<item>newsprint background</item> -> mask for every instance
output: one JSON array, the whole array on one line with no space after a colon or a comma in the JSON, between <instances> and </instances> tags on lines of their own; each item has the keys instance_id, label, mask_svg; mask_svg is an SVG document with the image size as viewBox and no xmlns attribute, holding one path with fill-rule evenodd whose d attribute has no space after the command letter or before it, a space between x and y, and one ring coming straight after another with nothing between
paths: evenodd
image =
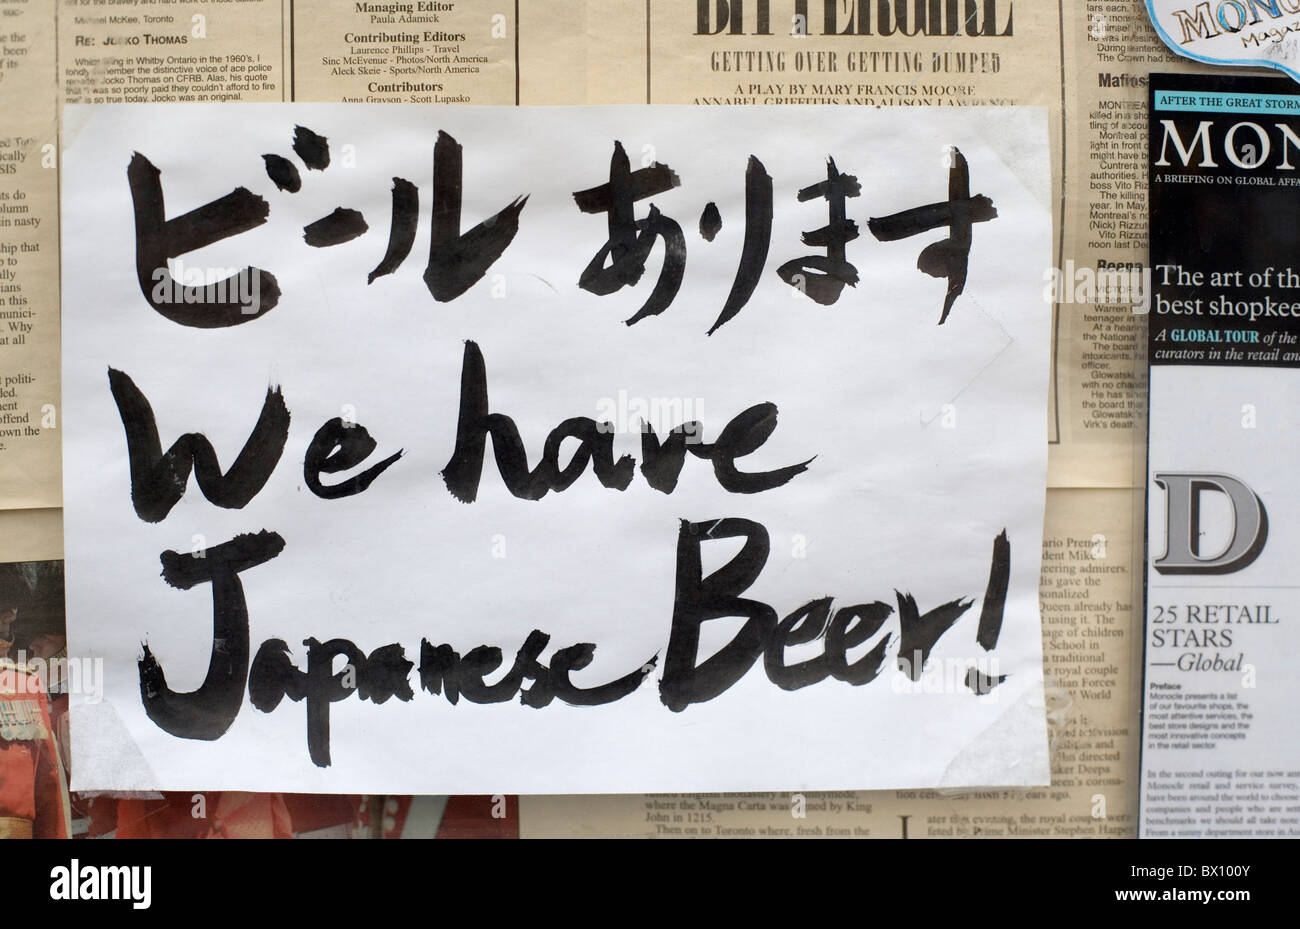
<instances>
[{"instance_id":1,"label":"newsprint background","mask_svg":"<svg viewBox=\"0 0 1300 929\"><path fill-rule=\"evenodd\" d=\"M521 836L1130 836L1135 835L1142 637L1141 586L1146 317L1127 302L1075 301L1071 283L1084 270L1139 266L1146 262L1146 97L1149 72L1198 69L1165 49L1149 26L1141 0L959 0L450 0L446 2L303 0L0 0L0 309L5 311L0 355L0 481L0 563L62 558L59 404L59 112L63 102L262 101L397 102L510 106L662 103L706 106L804 103L885 106L1035 104L1051 111L1057 260L1069 294L1044 295L1044 312L1054 316L1052 392L1049 403L1050 464L1041 591L1054 783L1048 789L1012 791L520 798Z\"/></svg>"}]
</instances>

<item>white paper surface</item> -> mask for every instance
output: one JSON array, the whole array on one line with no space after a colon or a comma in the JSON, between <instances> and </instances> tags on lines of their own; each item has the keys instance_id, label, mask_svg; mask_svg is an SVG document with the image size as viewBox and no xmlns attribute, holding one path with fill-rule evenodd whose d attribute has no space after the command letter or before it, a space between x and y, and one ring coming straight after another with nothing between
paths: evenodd
<instances>
[{"instance_id":1,"label":"white paper surface","mask_svg":"<svg viewBox=\"0 0 1300 929\"><path fill-rule=\"evenodd\" d=\"M1041 109L637 108L497 109L320 105L67 107L62 191L67 608L71 652L104 661L104 701L73 697L74 789L252 789L318 792L512 793L873 788L1047 783L1037 591L1045 467L1049 317L1040 282L1051 257L1046 115ZM770 682L762 657L720 694L675 713L660 698L673 619L679 527L744 519L765 527L771 547L758 578L741 596L770 606L778 620L817 598L834 597L833 609L881 601L891 609L878 631L846 653L852 663L889 637L879 676L858 686L830 677L791 691ZM307 669L307 640L349 639L366 655L395 642L411 663L411 698L375 702L351 693L327 706L329 766L309 757L306 702L285 698L269 713L243 699L217 739L178 738L149 718L138 663L145 645L177 695L202 686L213 654L213 583L177 590L159 575L164 551L181 559L262 530L284 539L281 554L238 574L247 606L250 656L267 640L282 639L296 668ZM266 268L282 290L276 308L231 328L184 327L153 310L136 279L136 235L126 169L137 151L159 170L169 220L243 187L269 204L266 222L173 260L171 268ZM511 416L535 468L551 429L573 416L615 423L615 454L636 457L637 471L624 491L603 487L589 464L569 488L527 501L508 492L488 442L476 501L458 502L439 476L454 452L467 341L483 353L491 412ZM240 509L214 506L190 474L183 498L157 523L135 513L123 420L110 388L109 368L124 373L152 406L163 451L185 433L203 433L225 471L244 447L271 387L279 387L291 417L286 445L265 486ZM607 241L606 214L580 212L572 193L607 183L616 139L636 170L662 161L681 182L632 206L638 221L654 206L681 226L687 257L681 289L664 313L627 325L659 279L665 247L656 241L639 283L600 297L578 287L579 274ZM605 705L452 702L421 687L421 639L465 655L482 644L501 648L500 680L533 629L551 636L539 662L578 642L597 645L589 667L571 672L573 686L592 688L648 667L639 688ZM433 148L440 129L463 146L463 232L527 194L517 235L479 282L453 301L435 302L421 277L429 257ZM723 490L709 461L689 453L670 495L643 477L639 417L663 433L683 420L700 420L709 443L743 410L765 402L780 409L776 430L736 467L751 474L813 460L785 485L751 494ZM866 220L947 200L952 145L969 163L970 193L991 197L998 217L974 224L967 283L941 326L946 281L917 270L921 249L947 236L947 227L878 242ZM827 179L827 155L862 188L845 206L860 233L845 248L861 279L830 306L818 305L775 273L784 261L827 252L799 238L828 224L828 201L797 192ZM367 429L377 446L367 460L321 480L335 485L401 450L402 457L357 495L321 500L304 481L304 457L317 429L336 416ZM766 263L748 304L710 336L736 274L745 235L745 170L752 154L772 177L774 217ZM913 596L921 614L954 600L974 602L936 642L917 684L899 669L899 592ZM394 273L366 281L387 249L393 177L416 185L421 206L414 247ZM1008 595L995 647L977 645L995 539L1005 529L1011 548ZM302 228L340 207L361 211L370 230L337 246L309 247ZM292 149L295 125L329 138L330 167L310 171ZM743 617L702 622L699 662L732 640ZM705 576L737 557L740 538L699 541ZM301 190L277 190L261 155L278 153L298 168ZM786 666L822 655L826 637L783 649ZM1006 680L981 697L964 683L969 667ZM723 225L711 243L699 233L701 212L714 201ZM347 688L345 658L331 666ZM238 658L233 638L217 651Z\"/></svg>"}]
</instances>

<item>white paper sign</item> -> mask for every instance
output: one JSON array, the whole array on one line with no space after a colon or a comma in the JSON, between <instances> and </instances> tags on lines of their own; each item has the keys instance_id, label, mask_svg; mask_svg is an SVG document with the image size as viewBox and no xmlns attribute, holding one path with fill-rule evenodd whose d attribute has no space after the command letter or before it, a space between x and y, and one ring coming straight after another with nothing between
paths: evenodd
<instances>
[{"instance_id":1,"label":"white paper sign","mask_svg":"<svg viewBox=\"0 0 1300 929\"><path fill-rule=\"evenodd\" d=\"M1041 284L1051 262L1047 125L1042 109L669 108L496 109L322 105L67 107L63 175L65 505L68 624L73 653L104 660L104 699L81 698L71 712L76 789L240 789L389 793L600 792L1032 785L1048 782L1037 591L1045 470L1049 314Z\"/></svg>"}]
</instances>

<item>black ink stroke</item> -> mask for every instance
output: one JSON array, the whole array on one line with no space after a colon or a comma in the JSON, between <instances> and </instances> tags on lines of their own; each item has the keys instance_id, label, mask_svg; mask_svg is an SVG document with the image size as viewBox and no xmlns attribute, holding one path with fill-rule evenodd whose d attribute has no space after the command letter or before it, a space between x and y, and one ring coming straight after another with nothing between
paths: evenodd
<instances>
[{"instance_id":1,"label":"black ink stroke","mask_svg":"<svg viewBox=\"0 0 1300 929\"><path fill-rule=\"evenodd\" d=\"M987 652L996 646L1002 626L1008 592L1010 575L1010 545L1005 527L994 540L989 578L982 606L977 635L977 643Z\"/></svg>"},{"instance_id":2,"label":"black ink stroke","mask_svg":"<svg viewBox=\"0 0 1300 929\"><path fill-rule=\"evenodd\" d=\"M758 158L750 156L746 172L746 227L741 257L733 284L722 311L706 335L710 336L739 313L752 296L767 260L770 243L773 219L773 181Z\"/></svg>"},{"instance_id":3,"label":"black ink stroke","mask_svg":"<svg viewBox=\"0 0 1300 929\"><path fill-rule=\"evenodd\" d=\"M281 294L276 278L269 272L249 266L224 279L200 286L181 285L171 275L167 261L254 228L266 222L269 211L269 203L242 187L178 217L167 219L159 170L143 154L134 153L126 172L134 209L137 281L148 304L163 317L182 326L197 328L223 328L243 324L260 317L277 305Z\"/></svg>"},{"instance_id":4,"label":"black ink stroke","mask_svg":"<svg viewBox=\"0 0 1300 929\"><path fill-rule=\"evenodd\" d=\"M284 540L278 534L264 530L255 534L240 534L229 541L196 553L164 552L161 557L163 579L176 590L188 590L204 582L212 585L212 643L207 673L198 690L180 694L168 688L163 668L145 643L138 667L142 702L147 716L164 731L181 738L210 741L220 738L229 728L239 711L249 667L249 615L239 573L276 558L284 548Z\"/></svg>"},{"instance_id":5,"label":"black ink stroke","mask_svg":"<svg viewBox=\"0 0 1300 929\"><path fill-rule=\"evenodd\" d=\"M273 181L279 190L295 193L301 189L301 177L295 165L290 161L282 156L275 154L264 154L263 157L268 177Z\"/></svg>"},{"instance_id":6,"label":"black ink stroke","mask_svg":"<svg viewBox=\"0 0 1300 929\"><path fill-rule=\"evenodd\" d=\"M422 279L436 301L445 302L455 299L484 277L488 269L501 255L518 233L520 214L528 200L527 196L518 197L496 214L462 234L460 230L463 180L463 148L453 137L440 130L434 150L432 226L429 259Z\"/></svg>"},{"instance_id":7,"label":"black ink stroke","mask_svg":"<svg viewBox=\"0 0 1300 929\"><path fill-rule=\"evenodd\" d=\"M679 289L684 275L686 259L685 239L679 224L650 204L647 219L635 220L635 202L680 186L680 180L668 165L658 163L633 171L621 142L615 141L608 183L573 193L576 205L584 213L607 213L607 241L579 275L579 287L593 294L605 296L637 283L644 273L646 261L656 241L662 237L664 244L664 259L656 285L640 309L624 323L632 325L644 318L662 313L671 304Z\"/></svg>"},{"instance_id":8,"label":"black ink stroke","mask_svg":"<svg viewBox=\"0 0 1300 929\"><path fill-rule=\"evenodd\" d=\"M769 402L754 405L741 412L726 425L713 445L712 458L716 479L722 488L733 493L752 494L782 486L806 470L815 457L794 465L766 472L742 472L735 466L735 459L746 456L760 448L776 428L778 408Z\"/></svg>"},{"instance_id":9,"label":"black ink stroke","mask_svg":"<svg viewBox=\"0 0 1300 929\"><path fill-rule=\"evenodd\" d=\"M368 274L367 283L372 284L377 278L393 273L407 257L413 246L418 228L419 208L418 188L409 181L394 176L392 192L392 214L389 238L385 254L378 265Z\"/></svg>"},{"instance_id":10,"label":"black ink stroke","mask_svg":"<svg viewBox=\"0 0 1300 929\"><path fill-rule=\"evenodd\" d=\"M777 615L770 605L739 596L759 577L771 549L767 531L761 524L743 518L726 518L704 522L681 521L678 537L675 593L671 629L660 686L661 702L676 713L693 703L711 700L732 686L750 669L777 625ZM745 617L744 625L730 642L697 666L700 629L705 622L725 617ZM702 567L701 548L704 539L743 538L741 550L727 563L705 578Z\"/></svg>"},{"instance_id":11,"label":"black ink stroke","mask_svg":"<svg viewBox=\"0 0 1300 929\"><path fill-rule=\"evenodd\" d=\"M310 170L323 170L330 164L330 155L328 139L303 126L296 126L293 144L293 150Z\"/></svg>"},{"instance_id":12,"label":"black ink stroke","mask_svg":"<svg viewBox=\"0 0 1300 929\"><path fill-rule=\"evenodd\" d=\"M921 615L913 595L895 591L899 609L900 635L900 647L897 660L899 669L908 675L912 681L919 681L931 650L937 641L973 604L973 600L963 598L945 603Z\"/></svg>"},{"instance_id":13,"label":"black ink stroke","mask_svg":"<svg viewBox=\"0 0 1300 929\"><path fill-rule=\"evenodd\" d=\"M304 457L304 481L313 494L323 499L337 499L363 492L388 468L403 455L402 449L368 469L335 485L324 485L319 478L321 474L334 474L359 465L375 451L377 443L363 426L353 423L347 423L337 416L323 424L314 435Z\"/></svg>"},{"instance_id":14,"label":"black ink stroke","mask_svg":"<svg viewBox=\"0 0 1300 929\"><path fill-rule=\"evenodd\" d=\"M891 241L922 233L946 225L949 229L949 237L930 244L921 251L917 264L918 269L931 276L946 278L948 283L939 325L946 321L957 297L962 293L967 279L969 254L972 243L973 223L991 221L999 215L990 198L981 194L972 197L970 193L969 170L966 158L955 148L951 148L948 200L900 212L886 217L868 219L868 228L879 241Z\"/></svg>"},{"instance_id":15,"label":"black ink stroke","mask_svg":"<svg viewBox=\"0 0 1300 929\"><path fill-rule=\"evenodd\" d=\"M965 685L976 694L982 696L987 694L1006 680L1009 675L988 675L973 667L969 667L965 679Z\"/></svg>"},{"instance_id":16,"label":"black ink stroke","mask_svg":"<svg viewBox=\"0 0 1300 929\"><path fill-rule=\"evenodd\" d=\"M702 212L699 222L699 233L706 242L712 242L721 230L723 225L721 214L715 202L709 201Z\"/></svg>"},{"instance_id":17,"label":"black ink stroke","mask_svg":"<svg viewBox=\"0 0 1300 929\"><path fill-rule=\"evenodd\" d=\"M476 499L484 458L486 441L490 435L499 473L511 494L520 499L538 501L549 491L566 489L580 476L589 462L603 486L624 491L634 476L635 461L628 455L613 460L613 428L586 417L575 417L564 421L549 434L542 459L535 470L529 470L527 455L518 428L509 416L490 412L485 362L479 346L468 340L464 348L456 441L452 457L441 473L448 490L462 503L472 503ZM565 438L577 438L580 444L568 463L561 468L558 457Z\"/></svg>"},{"instance_id":18,"label":"black ink stroke","mask_svg":"<svg viewBox=\"0 0 1300 929\"><path fill-rule=\"evenodd\" d=\"M360 699L382 704L393 697L406 703L415 696L407 679L414 666L397 643L377 648L368 655L349 640L338 638L322 642L310 637L303 641L307 651L307 671L302 671L293 664L287 643L280 639L269 639L261 645L253 662L248 685L250 701L260 712L271 713L286 696L295 703L306 699L308 749L311 760L319 767L328 767L332 763L330 749L330 705L345 699L355 691ZM341 657L346 662L338 672L334 671L335 660Z\"/></svg>"},{"instance_id":19,"label":"black ink stroke","mask_svg":"<svg viewBox=\"0 0 1300 929\"><path fill-rule=\"evenodd\" d=\"M847 218L846 199L860 197L861 188L856 176L840 173L833 158L828 158L826 180L799 190L797 198L800 202L821 198L827 200L829 217L828 225L802 234L803 245L826 248L826 255L811 255L786 261L776 271L782 279L821 305L832 305L838 300L845 285L856 286L859 276L856 268L847 261L846 244L860 236L855 222Z\"/></svg>"},{"instance_id":20,"label":"black ink stroke","mask_svg":"<svg viewBox=\"0 0 1300 929\"><path fill-rule=\"evenodd\" d=\"M265 485L279 461L288 438L290 415L279 388L269 388L258 420L238 456L227 471L222 473L216 453L208 439L202 433L185 433L163 454L152 406L127 374L109 367L108 372L111 391L123 424L127 445L133 506L138 516L146 522L161 522L184 494L192 469L202 495L216 506L233 509L243 508Z\"/></svg>"},{"instance_id":21,"label":"black ink stroke","mask_svg":"<svg viewBox=\"0 0 1300 929\"><path fill-rule=\"evenodd\" d=\"M491 438L498 472L512 496L534 502L552 491L560 492L573 485L590 463L597 478L604 487L624 492L635 475L635 460L629 454L614 460L614 426L585 417L567 418L549 433L540 463L530 471L526 450L513 418L490 410L485 362L478 344L467 340L463 356L456 438L453 454L441 473L448 490L463 503L475 502L482 473L487 439ZM755 452L771 436L777 425L777 406L763 402L741 412L726 425L714 444L699 442L700 424L693 422L676 427L662 444L648 426L642 423L642 447L647 461L641 470L653 488L669 494L676 485L687 449L697 457L711 460L717 482L730 493L752 494L780 487L805 471L813 459L767 472L741 472L735 460ZM560 465L561 448L566 439L577 439L578 445L566 464Z\"/></svg>"},{"instance_id":22,"label":"black ink stroke","mask_svg":"<svg viewBox=\"0 0 1300 929\"><path fill-rule=\"evenodd\" d=\"M317 248L331 246L351 241L369 230L362 214L356 210L339 207L328 215L305 226L303 231L305 244Z\"/></svg>"}]
</instances>

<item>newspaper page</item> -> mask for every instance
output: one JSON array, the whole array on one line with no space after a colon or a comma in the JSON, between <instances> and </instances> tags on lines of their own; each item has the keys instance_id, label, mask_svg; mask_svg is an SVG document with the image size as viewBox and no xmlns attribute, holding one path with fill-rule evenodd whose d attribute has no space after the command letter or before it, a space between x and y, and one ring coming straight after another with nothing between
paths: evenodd
<instances>
[{"instance_id":1,"label":"newspaper page","mask_svg":"<svg viewBox=\"0 0 1300 929\"><path fill-rule=\"evenodd\" d=\"M4 103L4 124L0 128L0 506L7 510L60 507L59 352L58 276L59 272L57 106L52 49L56 24L47 3L30 2L0 7L0 97Z\"/></svg>"}]
</instances>

